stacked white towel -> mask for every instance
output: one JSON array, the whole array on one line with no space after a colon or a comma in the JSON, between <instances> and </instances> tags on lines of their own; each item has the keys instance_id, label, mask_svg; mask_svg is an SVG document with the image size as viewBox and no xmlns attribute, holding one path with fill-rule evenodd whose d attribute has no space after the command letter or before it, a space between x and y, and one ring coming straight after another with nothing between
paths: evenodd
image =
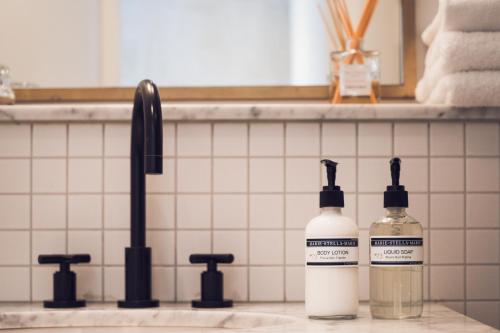
<instances>
[{"instance_id":1,"label":"stacked white towel","mask_svg":"<svg viewBox=\"0 0 500 333\"><path fill-rule=\"evenodd\" d=\"M420 103L445 104L460 107L493 106L500 106L500 0L440 0L438 13L431 24L422 34L422 38L429 47L426 57L424 74L417 86L416 97Z\"/></svg>"}]
</instances>

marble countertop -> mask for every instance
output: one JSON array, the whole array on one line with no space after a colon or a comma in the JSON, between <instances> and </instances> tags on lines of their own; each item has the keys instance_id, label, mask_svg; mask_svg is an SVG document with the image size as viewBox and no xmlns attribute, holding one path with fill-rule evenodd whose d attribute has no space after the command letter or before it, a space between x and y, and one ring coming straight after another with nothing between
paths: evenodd
<instances>
[{"instance_id":1,"label":"marble countertop","mask_svg":"<svg viewBox=\"0 0 500 333\"><path fill-rule=\"evenodd\" d=\"M437 105L423 105L415 103L394 103L343 105L334 105L316 102L304 103L225 103L166 103L162 104L164 119L176 121L257 120L376 120L437 120L441 119L486 120L500 120L500 108L482 108L460 109ZM0 105L0 122L30 122L59 121L63 122L84 121L130 121L131 115L132 103L88 103L66 104L21 104L10 106Z\"/></svg>"},{"instance_id":2,"label":"marble countertop","mask_svg":"<svg viewBox=\"0 0 500 333\"><path fill-rule=\"evenodd\" d=\"M115 303L99 304L92 304L82 309L67 309L57 310L45 309L39 304L4 304L0 304L0 330L20 333L19 328L43 328L66 327L69 332L71 327L127 327L136 332L150 332L161 329L167 332L171 329L184 332L257 332L332 332L345 333L357 332L384 333L391 332L406 333L421 332L425 333L438 332L498 332L494 329L436 303L425 304L422 318L407 320L375 320L370 317L368 304L361 304L358 318L354 320L311 320L306 317L303 303L241 303L230 309L192 310L188 304L164 304L159 308L133 310L116 308ZM87 332L84 328L77 332ZM27 332L38 332L36 329Z\"/></svg>"}]
</instances>

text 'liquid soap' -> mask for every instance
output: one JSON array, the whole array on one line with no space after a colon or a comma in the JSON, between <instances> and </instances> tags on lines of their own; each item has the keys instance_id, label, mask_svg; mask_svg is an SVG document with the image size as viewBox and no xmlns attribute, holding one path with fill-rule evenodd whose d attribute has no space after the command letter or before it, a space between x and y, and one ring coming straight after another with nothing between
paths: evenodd
<instances>
[{"instance_id":1,"label":"text 'liquid soap'","mask_svg":"<svg viewBox=\"0 0 500 333\"><path fill-rule=\"evenodd\" d=\"M421 224L407 214L406 209L408 205L408 193L403 186L399 184L401 159L395 157L390 163L392 183L384 193L384 206L387 210L386 216L373 223L370 228L370 308L373 318L397 319L418 317L422 314L423 304L423 231Z\"/></svg>"},{"instance_id":2,"label":"text 'liquid soap'","mask_svg":"<svg viewBox=\"0 0 500 333\"><path fill-rule=\"evenodd\" d=\"M353 319L358 315L358 227L350 218L342 215L341 209L344 205L344 196L339 186L335 185L337 163L329 160L320 161L326 166L328 183L320 193L320 202L321 214L310 221L306 227L305 236L306 240L305 295L306 314L311 318Z\"/></svg>"}]
</instances>

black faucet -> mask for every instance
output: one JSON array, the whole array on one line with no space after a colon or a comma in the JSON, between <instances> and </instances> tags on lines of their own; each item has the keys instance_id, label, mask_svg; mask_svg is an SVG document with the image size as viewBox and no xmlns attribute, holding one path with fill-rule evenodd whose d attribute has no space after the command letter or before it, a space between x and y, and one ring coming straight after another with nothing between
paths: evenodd
<instances>
[{"instance_id":1,"label":"black faucet","mask_svg":"<svg viewBox=\"0 0 500 333\"><path fill-rule=\"evenodd\" d=\"M131 141L131 245L125 249L125 300L118 301L118 306L124 308L142 308L159 306L159 301L151 298L152 283L151 272L151 248L146 247L145 227L146 219L145 174L162 174L162 168L163 136L161 102L158 90L155 84L149 80L144 80L139 83L135 93L132 118Z\"/></svg>"}]
</instances>

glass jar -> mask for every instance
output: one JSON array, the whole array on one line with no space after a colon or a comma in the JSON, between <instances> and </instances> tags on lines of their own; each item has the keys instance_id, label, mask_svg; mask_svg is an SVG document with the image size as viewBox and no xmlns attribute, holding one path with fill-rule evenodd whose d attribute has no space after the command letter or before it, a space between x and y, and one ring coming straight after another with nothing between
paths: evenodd
<instances>
[{"instance_id":1,"label":"glass jar","mask_svg":"<svg viewBox=\"0 0 500 333\"><path fill-rule=\"evenodd\" d=\"M348 40L346 44L350 47L344 51L336 51L331 53L332 99L332 103L375 103L380 100L380 60L378 51L368 51L361 49L362 41Z\"/></svg>"},{"instance_id":2,"label":"glass jar","mask_svg":"<svg viewBox=\"0 0 500 333\"><path fill-rule=\"evenodd\" d=\"M11 81L9 68L0 64L0 104L14 104L15 102L15 96L14 92L11 87Z\"/></svg>"}]
</instances>

